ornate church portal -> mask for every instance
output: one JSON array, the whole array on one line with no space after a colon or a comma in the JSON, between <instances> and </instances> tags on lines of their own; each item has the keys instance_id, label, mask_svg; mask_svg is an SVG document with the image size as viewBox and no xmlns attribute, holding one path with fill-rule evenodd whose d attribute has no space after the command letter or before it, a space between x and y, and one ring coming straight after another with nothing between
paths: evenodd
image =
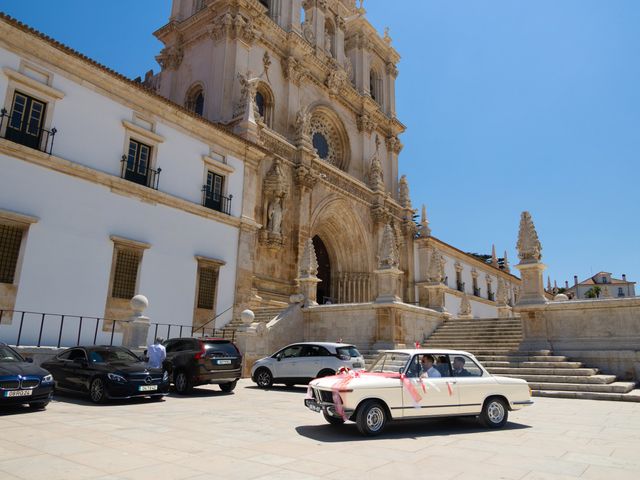
<instances>
[{"instance_id":1,"label":"ornate church portal","mask_svg":"<svg viewBox=\"0 0 640 480\"><path fill-rule=\"evenodd\" d=\"M318 264L318 271L317 276L322 282L318 284L317 291L317 302L321 304L328 303L335 303L336 299L332 297L331 284L332 280L331 273L331 266L329 254L322 240L318 235L312 238Z\"/></svg>"}]
</instances>

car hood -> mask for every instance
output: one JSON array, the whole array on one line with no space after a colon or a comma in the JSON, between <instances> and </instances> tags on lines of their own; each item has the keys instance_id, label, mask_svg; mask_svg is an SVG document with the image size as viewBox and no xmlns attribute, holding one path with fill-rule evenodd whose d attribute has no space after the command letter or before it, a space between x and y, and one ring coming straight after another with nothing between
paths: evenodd
<instances>
[{"instance_id":1,"label":"car hood","mask_svg":"<svg viewBox=\"0 0 640 480\"><path fill-rule=\"evenodd\" d=\"M400 374L394 374L371 373L362 371L357 372L314 379L310 382L310 386L323 389L344 388L348 389L359 388L365 389L372 388L385 388L398 387L400 384Z\"/></svg>"},{"instance_id":2,"label":"car hood","mask_svg":"<svg viewBox=\"0 0 640 480\"><path fill-rule=\"evenodd\" d=\"M164 370L160 368L151 368L145 362L125 363L119 363L113 362L111 363L96 363L92 364L93 367L102 370L116 373L129 374L152 373L160 373Z\"/></svg>"},{"instance_id":3,"label":"car hood","mask_svg":"<svg viewBox=\"0 0 640 480\"><path fill-rule=\"evenodd\" d=\"M0 376L11 375L24 375L22 376L33 375L43 376L50 374L47 370L27 362L15 362L17 363L0 362Z\"/></svg>"}]
</instances>

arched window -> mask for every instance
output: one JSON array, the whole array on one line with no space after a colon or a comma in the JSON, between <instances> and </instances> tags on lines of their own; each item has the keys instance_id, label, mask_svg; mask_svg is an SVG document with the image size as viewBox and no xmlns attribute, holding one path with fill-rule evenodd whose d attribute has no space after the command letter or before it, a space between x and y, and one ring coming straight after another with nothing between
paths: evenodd
<instances>
[{"instance_id":1,"label":"arched window","mask_svg":"<svg viewBox=\"0 0 640 480\"><path fill-rule=\"evenodd\" d=\"M257 112L262 120L268 127L272 128L274 99L273 94L268 86L264 83L260 83L256 92L255 100Z\"/></svg>"},{"instance_id":2,"label":"arched window","mask_svg":"<svg viewBox=\"0 0 640 480\"><path fill-rule=\"evenodd\" d=\"M329 144L324 134L319 132L314 132L312 139L313 146L317 152L319 157L324 160L327 160L329 156Z\"/></svg>"},{"instance_id":3,"label":"arched window","mask_svg":"<svg viewBox=\"0 0 640 480\"><path fill-rule=\"evenodd\" d=\"M371 98L379 104L382 105L383 102L382 97L382 82L381 77L373 67L370 71L370 92Z\"/></svg>"},{"instance_id":4,"label":"arched window","mask_svg":"<svg viewBox=\"0 0 640 480\"><path fill-rule=\"evenodd\" d=\"M349 139L343 124L337 114L331 110L325 107L316 107L312 114L310 123L311 131L311 139L313 147L316 151L319 158L347 172L350 156Z\"/></svg>"},{"instance_id":5,"label":"arched window","mask_svg":"<svg viewBox=\"0 0 640 480\"><path fill-rule=\"evenodd\" d=\"M204 114L204 95L202 86L198 84L190 88L187 94L185 102L185 107L198 115L203 116Z\"/></svg>"}]
</instances>

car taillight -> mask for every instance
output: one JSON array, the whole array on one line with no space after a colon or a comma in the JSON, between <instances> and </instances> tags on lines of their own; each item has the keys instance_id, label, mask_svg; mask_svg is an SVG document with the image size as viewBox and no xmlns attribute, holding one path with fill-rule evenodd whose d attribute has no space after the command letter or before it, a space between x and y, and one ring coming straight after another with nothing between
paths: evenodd
<instances>
[{"instance_id":1,"label":"car taillight","mask_svg":"<svg viewBox=\"0 0 640 480\"><path fill-rule=\"evenodd\" d=\"M338 354L338 358L341 360L346 361L350 360L351 357L348 355L342 354Z\"/></svg>"},{"instance_id":2,"label":"car taillight","mask_svg":"<svg viewBox=\"0 0 640 480\"><path fill-rule=\"evenodd\" d=\"M197 360L199 360L205 357L206 353L206 351L204 343L200 343L201 348L200 352L196 353L194 358Z\"/></svg>"}]
</instances>

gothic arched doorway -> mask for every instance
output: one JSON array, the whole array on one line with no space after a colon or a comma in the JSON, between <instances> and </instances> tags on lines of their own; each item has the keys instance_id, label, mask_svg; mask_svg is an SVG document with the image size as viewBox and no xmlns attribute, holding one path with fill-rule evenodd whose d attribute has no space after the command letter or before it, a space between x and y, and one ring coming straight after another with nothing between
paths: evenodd
<instances>
[{"instance_id":1,"label":"gothic arched doorway","mask_svg":"<svg viewBox=\"0 0 640 480\"><path fill-rule=\"evenodd\" d=\"M322 281L318 284L317 291L317 300L319 304L323 304L331 298L331 264L329 254L323 242L320 237L316 235L312 238L318 264L318 278Z\"/></svg>"}]
</instances>

